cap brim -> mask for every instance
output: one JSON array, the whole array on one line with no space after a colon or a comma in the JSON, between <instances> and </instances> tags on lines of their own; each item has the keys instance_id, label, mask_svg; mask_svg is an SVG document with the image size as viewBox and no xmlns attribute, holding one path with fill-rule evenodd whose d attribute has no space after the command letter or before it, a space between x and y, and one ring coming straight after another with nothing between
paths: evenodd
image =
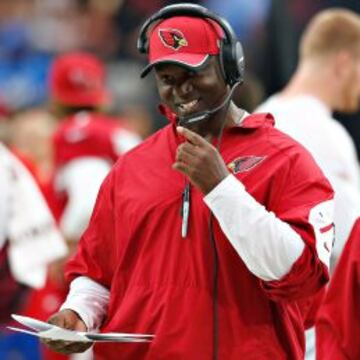
<instances>
[{"instance_id":1,"label":"cap brim","mask_svg":"<svg viewBox=\"0 0 360 360\"><path fill-rule=\"evenodd\" d=\"M197 54L181 53L177 53L172 55L168 55L165 57L156 59L156 60L146 66L142 71L140 76L143 78L151 71L153 67L159 64L173 64L181 66L193 70L198 70L202 68L207 62L210 57L208 54Z\"/></svg>"}]
</instances>

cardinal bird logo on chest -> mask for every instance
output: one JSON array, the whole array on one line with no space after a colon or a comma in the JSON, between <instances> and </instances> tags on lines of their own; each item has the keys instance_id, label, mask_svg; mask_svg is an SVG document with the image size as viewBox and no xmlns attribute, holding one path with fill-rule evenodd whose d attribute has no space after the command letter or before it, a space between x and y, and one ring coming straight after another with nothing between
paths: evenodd
<instances>
[{"instance_id":1,"label":"cardinal bird logo on chest","mask_svg":"<svg viewBox=\"0 0 360 360\"><path fill-rule=\"evenodd\" d=\"M266 157L267 156L245 156L237 158L228 164L227 165L227 166L234 174L241 173L245 172L250 170L262 162Z\"/></svg>"},{"instance_id":2,"label":"cardinal bird logo on chest","mask_svg":"<svg viewBox=\"0 0 360 360\"><path fill-rule=\"evenodd\" d=\"M164 45L165 46L174 50L177 50L184 46L188 46L188 43L181 31L180 31L176 29L159 29L158 33L161 40Z\"/></svg>"}]
</instances>

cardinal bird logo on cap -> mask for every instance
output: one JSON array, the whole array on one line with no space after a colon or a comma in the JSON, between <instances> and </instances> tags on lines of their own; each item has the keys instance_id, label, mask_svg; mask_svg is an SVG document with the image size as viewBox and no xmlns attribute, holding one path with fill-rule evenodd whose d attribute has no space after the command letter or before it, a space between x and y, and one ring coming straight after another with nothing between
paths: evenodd
<instances>
[{"instance_id":1,"label":"cardinal bird logo on cap","mask_svg":"<svg viewBox=\"0 0 360 360\"><path fill-rule=\"evenodd\" d=\"M159 29L158 33L161 40L164 45L165 46L174 50L177 50L182 47L188 45L188 43L181 31L180 31L176 29Z\"/></svg>"}]
</instances>

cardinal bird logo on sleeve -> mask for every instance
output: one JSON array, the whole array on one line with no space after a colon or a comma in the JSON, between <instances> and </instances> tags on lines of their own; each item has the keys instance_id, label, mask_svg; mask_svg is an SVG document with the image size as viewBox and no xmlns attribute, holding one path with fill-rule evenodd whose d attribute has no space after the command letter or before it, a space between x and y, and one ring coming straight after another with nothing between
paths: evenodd
<instances>
[{"instance_id":1,"label":"cardinal bird logo on sleeve","mask_svg":"<svg viewBox=\"0 0 360 360\"><path fill-rule=\"evenodd\" d=\"M165 46L174 50L177 50L184 46L188 46L188 43L181 31L180 31L176 29L159 29L158 33L161 40L164 45Z\"/></svg>"}]
</instances>

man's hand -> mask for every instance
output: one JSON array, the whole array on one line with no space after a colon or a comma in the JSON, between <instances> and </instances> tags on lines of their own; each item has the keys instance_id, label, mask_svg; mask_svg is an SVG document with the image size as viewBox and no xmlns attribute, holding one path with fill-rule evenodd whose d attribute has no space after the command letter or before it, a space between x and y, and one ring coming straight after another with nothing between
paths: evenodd
<instances>
[{"instance_id":1,"label":"man's hand","mask_svg":"<svg viewBox=\"0 0 360 360\"><path fill-rule=\"evenodd\" d=\"M77 313L69 309L65 309L57 313L50 317L48 321L49 323L66 329L78 331L87 331L87 328L85 324L77 314ZM62 354L80 353L85 351L92 346L92 342L81 342L61 341L57 340L41 339L41 341L45 344L51 349L57 352L64 353Z\"/></svg>"},{"instance_id":2,"label":"man's hand","mask_svg":"<svg viewBox=\"0 0 360 360\"><path fill-rule=\"evenodd\" d=\"M178 127L177 130L179 134L185 137L186 141L179 146L177 150L175 163L173 164L173 168L181 172L187 176L192 184L201 190L204 194L208 193L227 176L229 172L222 158L216 148L199 135L186 128Z\"/></svg>"}]
</instances>

